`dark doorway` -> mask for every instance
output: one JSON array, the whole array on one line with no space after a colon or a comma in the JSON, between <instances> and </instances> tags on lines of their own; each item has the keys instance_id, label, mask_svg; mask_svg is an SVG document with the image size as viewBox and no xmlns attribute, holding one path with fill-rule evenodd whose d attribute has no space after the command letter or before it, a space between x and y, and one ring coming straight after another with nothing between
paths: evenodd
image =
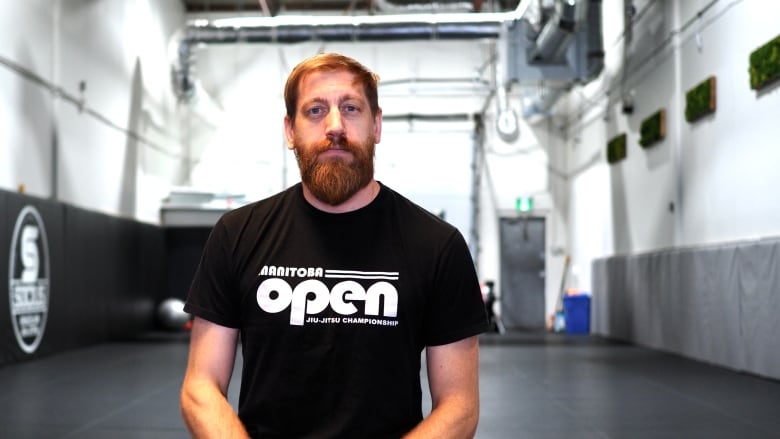
<instances>
[{"instance_id":1,"label":"dark doorway","mask_svg":"<svg viewBox=\"0 0 780 439\"><path fill-rule=\"evenodd\" d=\"M545 326L545 219L536 217L518 217L516 218L501 218L500 223L501 273L501 321L506 329L544 330Z\"/></svg>"}]
</instances>

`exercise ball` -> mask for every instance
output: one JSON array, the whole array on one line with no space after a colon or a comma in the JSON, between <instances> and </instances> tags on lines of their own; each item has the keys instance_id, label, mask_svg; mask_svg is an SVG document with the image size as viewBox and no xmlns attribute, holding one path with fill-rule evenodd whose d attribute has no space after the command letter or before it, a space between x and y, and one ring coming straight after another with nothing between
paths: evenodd
<instances>
[{"instance_id":1,"label":"exercise ball","mask_svg":"<svg viewBox=\"0 0 780 439\"><path fill-rule=\"evenodd\" d=\"M175 298L169 298L162 301L159 305L157 311L157 320L162 328L168 330L184 330L190 319L190 315L184 311L184 303L182 300Z\"/></svg>"}]
</instances>

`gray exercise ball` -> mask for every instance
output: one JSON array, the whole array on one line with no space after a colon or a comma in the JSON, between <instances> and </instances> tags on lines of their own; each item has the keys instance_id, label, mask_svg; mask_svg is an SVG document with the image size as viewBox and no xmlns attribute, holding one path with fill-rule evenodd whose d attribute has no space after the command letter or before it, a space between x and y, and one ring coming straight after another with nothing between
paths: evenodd
<instances>
[{"instance_id":1,"label":"gray exercise ball","mask_svg":"<svg viewBox=\"0 0 780 439\"><path fill-rule=\"evenodd\" d=\"M182 300L175 298L169 298L162 301L159 305L157 311L157 318L160 325L167 330L184 330L190 319L190 315L184 311L184 303Z\"/></svg>"}]
</instances>

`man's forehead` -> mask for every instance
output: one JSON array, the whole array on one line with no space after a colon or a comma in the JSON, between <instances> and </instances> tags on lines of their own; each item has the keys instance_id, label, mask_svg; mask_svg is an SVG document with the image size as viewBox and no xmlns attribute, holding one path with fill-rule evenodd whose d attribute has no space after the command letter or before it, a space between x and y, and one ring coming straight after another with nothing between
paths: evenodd
<instances>
[{"instance_id":1,"label":"man's forehead","mask_svg":"<svg viewBox=\"0 0 780 439\"><path fill-rule=\"evenodd\" d=\"M299 91L306 100L311 100L326 97L318 95L321 93L327 93L328 94L337 93L340 100L347 99L366 99L364 90L355 75L347 71L339 71L329 72L313 72L303 77L299 85ZM347 89L343 88L346 83L351 87Z\"/></svg>"},{"instance_id":2,"label":"man's forehead","mask_svg":"<svg viewBox=\"0 0 780 439\"><path fill-rule=\"evenodd\" d=\"M313 82L323 82L332 81L347 82L353 86L358 86L358 77L354 74L346 70L316 70L308 73L301 78L300 86L302 86L311 84Z\"/></svg>"}]
</instances>

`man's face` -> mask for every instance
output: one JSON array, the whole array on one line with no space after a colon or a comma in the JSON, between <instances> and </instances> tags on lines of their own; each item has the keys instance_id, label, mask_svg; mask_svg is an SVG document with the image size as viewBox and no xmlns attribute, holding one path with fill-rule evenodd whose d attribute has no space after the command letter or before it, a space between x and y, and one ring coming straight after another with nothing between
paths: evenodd
<instances>
[{"instance_id":1,"label":"man's face","mask_svg":"<svg viewBox=\"0 0 780 439\"><path fill-rule=\"evenodd\" d=\"M332 206L341 204L370 182L373 177L373 164L375 144L379 142L381 133L381 110L373 117L361 84L354 83L354 76L347 71L311 73L300 82L295 122L285 116L285 131L289 149L295 150L303 182L317 199Z\"/></svg>"}]
</instances>

